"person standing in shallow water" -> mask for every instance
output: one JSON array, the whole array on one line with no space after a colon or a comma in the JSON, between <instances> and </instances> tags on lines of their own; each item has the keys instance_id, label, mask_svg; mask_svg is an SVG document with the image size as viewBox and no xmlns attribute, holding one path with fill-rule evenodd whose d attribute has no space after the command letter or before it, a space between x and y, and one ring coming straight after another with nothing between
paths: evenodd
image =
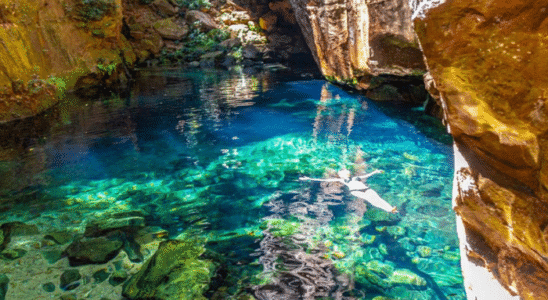
<instances>
[{"instance_id":1,"label":"person standing in shallow water","mask_svg":"<svg viewBox=\"0 0 548 300\"><path fill-rule=\"evenodd\" d=\"M350 175L350 170L343 169L337 173L340 178L332 178L326 179L312 178L304 176L299 178L299 180L310 180L315 181L334 182L338 182L342 183L348 187L352 195L368 202L372 205L376 207L391 213L396 213L398 212L396 207L391 205L383 199L372 189L368 186L362 182L357 179L365 179L371 176L377 174L384 172L380 170L376 170L368 174L352 177Z\"/></svg>"}]
</instances>

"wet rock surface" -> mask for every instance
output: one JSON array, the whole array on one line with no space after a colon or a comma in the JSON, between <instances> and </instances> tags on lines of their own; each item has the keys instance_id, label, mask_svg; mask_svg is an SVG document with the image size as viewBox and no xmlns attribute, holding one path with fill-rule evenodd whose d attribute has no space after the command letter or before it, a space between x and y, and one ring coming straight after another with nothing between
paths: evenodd
<instances>
[{"instance_id":1,"label":"wet rock surface","mask_svg":"<svg viewBox=\"0 0 548 300\"><path fill-rule=\"evenodd\" d=\"M118 298L126 284L121 283L125 269L129 279L142 270L143 262L153 256L160 238L192 228L181 240L190 241L192 236L207 236L207 251L195 258L189 268L177 263L173 277L196 278L196 290L190 291L198 299L201 292L206 298L217 299L232 297L247 299L280 295L332 295L346 299L359 298L360 294L344 294L357 284L356 292L366 288L353 280L354 262L375 260L387 264L391 261L401 263L400 258L433 261L450 273L458 269L458 262L441 258L454 250L455 243L448 237L452 222L448 214L433 216L426 210L417 215L413 203L422 201L421 186L433 182L447 187L439 193L447 200L448 186L443 184L444 156L426 151L411 150L408 141L401 141L401 150L385 149L374 142L351 142L346 148L334 143L323 144L308 135L290 134L221 150L205 160L182 153L174 155L163 141L139 145L142 150L163 153L159 160L142 160L143 166L135 166L133 156L126 157L129 166L143 169L129 178L123 167L114 166L109 170L118 172L120 178L95 179L51 188L46 195L52 195L53 210L43 211L44 202L37 206L33 221L44 233L12 237L7 249L15 249L15 243L31 239L22 245L34 249L15 261L1 261L0 272L6 272L16 284L9 287L15 297L23 294L58 297ZM371 183L377 190L410 214L398 216L366 208L364 202L354 201L335 185L317 185L296 181L300 173L315 176L332 176L335 169L344 166L360 172L366 169L365 159L389 172ZM313 121L320 132L329 130L329 119L350 120L350 110L358 120L364 117L360 102L351 100L342 90L331 95L332 84L313 82L306 89L318 88L318 100L300 95L302 102L294 103L284 100L265 106L270 111L299 111L298 115L305 115L306 125ZM268 83L268 79L256 73L249 78L237 73L237 86L213 78L196 86L205 91L204 100L222 91L221 108L257 100L257 95ZM43 251L58 251L88 239L114 240L125 242L115 256L103 263L96 262L71 266L68 257L46 261ZM427 286L399 283L387 289L377 284L373 290L379 294L410 295L411 299L430 295L434 284L416 269L409 269L415 275L407 274L418 282L420 277L427 281ZM183 97L190 85L188 80L150 76L138 87L151 92L156 80L169 83L164 92ZM146 287L138 287L142 293L156 289L167 295L170 286L193 289L178 281L158 286L153 273L142 277ZM77 287L64 292L55 279L69 269L77 269L82 276ZM45 266L52 272L37 274L31 282L24 282L27 271ZM190 119L185 119L184 132L201 129ZM263 261L255 252L262 240L266 240ZM405 242L407 252L394 252L393 244ZM41 285L52 281L57 288L52 292L46 292ZM384 131L397 124L373 123ZM431 256L421 257L429 251L417 246L431 245ZM305 112L311 105L321 107L322 111ZM102 106L93 106L84 115L93 114ZM436 268L425 268L426 272L435 278ZM142 253L142 261L134 260L132 253ZM257 219L266 210L271 212L265 220ZM199 260L215 265L215 272L208 268ZM458 280L447 288L458 290ZM440 210L450 211L447 201ZM192 270L199 270L197 274L184 275ZM146 225L162 226L163 231ZM27 217L26 213L8 218ZM270 272L263 273L263 262ZM237 134L240 139L247 138L246 134ZM250 80L243 87L242 78ZM102 128L98 121L93 128ZM396 264L395 270L405 268ZM398 282L406 278L399 275Z\"/></svg>"},{"instance_id":2,"label":"wet rock surface","mask_svg":"<svg viewBox=\"0 0 548 300\"><path fill-rule=\"evenodd\" d=\"M547 275L548 242L545 229L548 218L543 212L548 206L547 130L546 79L538 74L546 73L547 59L542 50L547 29L545 16L546 4L533 1L513 1L502 3L478 1L415 1L415 26L429 69L448 127L455 140L456 163L454 204L459 220L463 267L470 298L484 299L501 298L541 299L548 298L548 284L544 279ZM493 289L486 291L485 286L493 284Z\"/></svg>"},{"instance_id":3,"label":"wet rock surface","mask_svg":"<svg viewBox=\"0 0 548 300\"><path fill-rule=\"evenodd\" d=\"M292 0L291 3L297 20L314 57L324 76L342 83L351 83L358 88L367 89L372 76L381 74L396 75L408 75L414 72L423 72L425 68L421 52L414 34L411 19L411 10L406 1L396 0L366 3L327 1L310 3L306 1Z\"/></svg>"},{"instance_id":4,"label":"wet rock surface","mask_svg":"<svg viewBox=\"0 0 548 300\"><path fill-rule=\"evenodd\" d=\"M157 251L150 259L145 262L140 271L136 274L124 285L123 292L124 297L144 299L152 298L159 299L198 299L207 290L214 267L213 262L198 259L204 250L202 245L195 241L189 241L169 240L161 243Z\"/></svg>"}]
</instances>

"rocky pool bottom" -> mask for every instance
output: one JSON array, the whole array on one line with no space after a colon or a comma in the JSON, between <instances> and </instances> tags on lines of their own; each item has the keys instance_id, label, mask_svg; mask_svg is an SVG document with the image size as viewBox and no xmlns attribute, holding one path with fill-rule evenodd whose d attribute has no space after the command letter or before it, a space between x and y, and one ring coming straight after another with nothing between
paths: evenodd
<instances>
[{"instance_id":1,"label":"rocky pool bottom","mask_svg":"<svg viewBox=\"0 0 548 300\"><path fill-rule=\"evenodd\" d=\"M322 81L301 81L266 85L261 74L247 75L239 73L220 76L213 81L192 76L191 98L199 97L202 104L189 104L178 121L164 126L146 126L148 138L135 125L133 134L94 133L86 137L88 154L68 160L71 142L54 145L43 142L34 144L32 152L42 152L45 161L53 161L63 152L64 163L49 163L45 171L32 175L40 180L30 188L4 195L5 201L0 202L0 299L248 299L465 299L459 262L458 243L450 199L452 168L449 147L429 141L405 123L389 119L364 99L352 96ZM156 102L161 104L147 107L146 114L169 120L169 116L162 117L171 98L188 99L180 93L182 85L188 86L188 74L161 73L172 84L154 94L134 93L134 104L104 101L110 112L100 124L119 120L123 110L136 124L150 119L138 118L135 109ZM343 167L358 175L378 168L385 171L368 179L368 184L399 210L400 214L391 214L367 205L336 183L298 181L299 176L332 177ZM68 129L80 126L79 117L94 118L93 109L84 105L67 116L57 132L74 132ZM2 161L4 175L15 168L13 162ZM238 105L225 99L239 92ZM224 113L212 115L214 104ZM268 124L275 120L281 123L273 128ZM52 132L47 138L58 140Z\"/></svg>"}]
</instances>

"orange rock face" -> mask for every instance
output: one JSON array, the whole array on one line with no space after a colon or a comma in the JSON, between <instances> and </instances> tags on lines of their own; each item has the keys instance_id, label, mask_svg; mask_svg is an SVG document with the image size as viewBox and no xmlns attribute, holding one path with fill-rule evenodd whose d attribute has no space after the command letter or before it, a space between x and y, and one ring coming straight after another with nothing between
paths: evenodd
<instances>
[{"instance_id":1,"label":"orange rock face","mask_svg":"<svg viewBox=\"0 0 548 300\"><path fill-rule=\"evenodd\" d=\"M415 28L421 44L429 71L440 94L445 117L456 144L456 170L454 196L456 212L463 228L460 234L462 246L463 267L469 299L493 299L473 276L496 278L493 282L500 285L508 297L520 297L524 299L548 299L548 185L548 76L548 57L545 52L548 41L547 3L539 1L463 1L449 0L421 11L421 5L416 6Z\"/></svg>"},{"instance_id":2,"label":"orange rock face","mask_svg":"<svg viewBox=\"0 0 548 300\"><path fill-rule=\"evenodd\" d=\"M343 1L331 0L315 1L291 0L295 15L308 45L311 50L318 65L325 76L334 78L339 81L354 81L358 88L367 88L372 75L386 74L397 75L405 75L415 73L420 73L425 70L423 59L414 34L411 21L411 10L408 6L408 1L399 0L377 1Z\"/></svg>"},{"instance_id":3,"label":"orange rock face","mask_svg":"<svg viewBox=\"0 0 548 300\"><path fill-rule=\"evenodd\" d=\"M0 39L3 45L0 49L0 122L33 115L57 102L55 92L39 93L39 98L34 97L33 81L48 80L45 86L62 85L66 87L72 87L80 76L94 72L100 72L99 68L103 67L107 64L120 64L122 60L120 53L124 55L124 59L130 63L133 59L133 53L128 49L129 45L121 33L122 21L121 0L112 1L104 7L100 15L94 8L86 7L83 2L54 0L24 0L16 1L0 0ZM16 85L24 85L26 89L17 89Z\"/></svg>"}]
</instances>

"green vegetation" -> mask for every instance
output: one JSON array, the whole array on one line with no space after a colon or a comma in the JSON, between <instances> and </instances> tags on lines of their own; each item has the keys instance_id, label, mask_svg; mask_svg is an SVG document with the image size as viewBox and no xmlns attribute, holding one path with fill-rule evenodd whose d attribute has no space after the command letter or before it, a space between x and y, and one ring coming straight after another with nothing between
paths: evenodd
<instances>
[{"instance_id":1,"label":"green vegetation","mask_svg":"<svg viewBox=\"0 0 548 300\"><path fill-rule=\"evenodd\" d=\"M115 1L113 0L79 0L74 6L70 6L65 3L64 8L67 14L68 15L77 20L80 20L85 22L98 21L104 17L113 13L116 8Z\"/></svg>"},{"instance_id":2,"label":"green vegetation","mask_svg":"<svg viewBox=\"0 0 548 300\"><path fill-rule=\"evenodd\" d=\"M79 11L78 10L78 15L83 19L89 21L97 21L102 19L105 15L109 15L114 11L115 7L114 0L81 0L81 7Z\"/></svg>"},{"instance_id":3,"label":"green vegetation","mask_svg":"<svg viewBox=\"0 0 548 300\"><path fill-rule=\"evenodd\" d=\"M66 82L61 78L53 76L49 76L46 80L46 83L56 88L56 96L60 98L64 96L66 89Z\"/></svg>"},{"instance_id":4,"label":"green vegetation","mask_svg":"<svg viewBox=\"0 0 548 300\"><path fill-rule=\"evenodd\" d=\"M180 6L185 7L191 10L199 10L203 8L205 9L209 9L212 5L208 0L175 0L176 3Z\"/></svg>"},{"instance_id":5,"label":"green vegetation","mask_svg":"<svg viewBox=\"0 0 548 300\"><path fill-rule=\"evenodd\" d=\"M213 29L206 33L200 31L199 26L193 26L193 28L181 43L185 46L184 47L172 53L163 53L162 57L165 59L164 63L184 61L189 62L199 60L202 55L209 52L224 50L222 46L218 44L230 37L230 33L223 29Z\"/></svg>"},{"instance_id":6,"label":"green vegetation","mask_svg":"<svg viewBox=\"0 0 548 300\"><path fill-rule=\"evenodd\" d=\"M116 69L118 65L117 63L113 62L112 62L109 64L104 64L103 62L99 62L97 65L97 69L105 74L109 76L111 76Z\"/></svg>"}]
</instances>

